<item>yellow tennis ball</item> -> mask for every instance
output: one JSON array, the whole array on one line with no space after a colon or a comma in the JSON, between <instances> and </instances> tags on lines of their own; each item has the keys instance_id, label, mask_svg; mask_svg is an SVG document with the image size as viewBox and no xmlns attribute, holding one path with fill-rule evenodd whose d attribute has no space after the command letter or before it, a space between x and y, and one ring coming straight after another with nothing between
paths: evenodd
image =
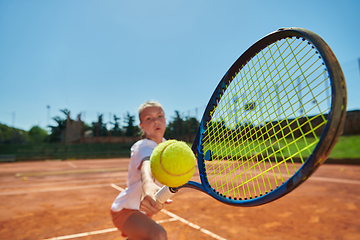
<instances>
[{"instance_id":1,"label":"yellow tennis ball","mask_svg":"<svg viewBox=\"0 0 360 240\"><path fill-rule=\"evenodd\" d=\"M196 159L194 154L189 146L185 142L174 140L168 140L168 141L161 143L154 149L152 154L150 158L150 164L152 173L155 179L159 182L169 187L178 187L185 184L190 180L193 175L195 171Z\"/></svg>"}]
</instances>

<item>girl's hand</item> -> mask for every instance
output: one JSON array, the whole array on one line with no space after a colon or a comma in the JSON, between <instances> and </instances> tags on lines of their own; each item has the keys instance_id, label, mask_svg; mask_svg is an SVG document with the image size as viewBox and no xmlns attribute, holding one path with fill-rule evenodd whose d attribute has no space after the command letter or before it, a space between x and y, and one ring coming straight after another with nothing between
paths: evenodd
<instances>
[{"instance_id":1,"label":"girl's hand","mask_svg":"<svg viewBox=\"0 0 360 240\"><path fill-rule=\"evenodd\" d=\"M163 209L165 203L166 204L171 204L173 200L169 199L163 204L160 203L156 201L155 197L153 198L149 195L144 195L141 202L140 201L140 205L139 209L144 212L147 214L145 215L151 216L157 213Z\"/></svg>"},{"instance_id":2,"label":"girl's hand","mask_svg":"<svg viewBox=\"0 0 360 240\"><path fill-rule=\"evenodd\" d=\"M163 207L163 204L160 203L156 201L155 194L160 188L160 187L153 182L152 181L148 181L148 182L143 183L143 191L142 198L140 204L140 210L144 212L148 215L153 215L160 211Z\"/></svg>"},{"instance_id":3,"label":"girl's hand","mask_svg":"<svg viewBox=\"0 0 360 240\"><path fill-rule=\"evenodd\" d=\"M143 198L143 199L140 203L140 210L146 213L146 215L151 216L157 213L163 208L163 204L160 203L156 201L149 196L148 195Z\"/></svg>"}]
</instances>

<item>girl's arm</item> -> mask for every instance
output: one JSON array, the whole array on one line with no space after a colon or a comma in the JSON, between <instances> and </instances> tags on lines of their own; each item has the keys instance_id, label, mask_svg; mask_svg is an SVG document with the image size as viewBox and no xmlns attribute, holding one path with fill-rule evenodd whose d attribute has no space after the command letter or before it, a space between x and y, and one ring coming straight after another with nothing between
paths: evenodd
<instances>
[{"instance_id":1,"label":"girl's arm","mask_svg":"<svg viewBox=\"0 0 360 240\"><path fill-rule=\"evenodd\" d=\"M142 199L140 203L140 210L144 212L148 215L153 215L160 211L163 207L163 204L157 202L155 198L155 194L160 188L159 186L155 184L153 176L151 172L150 163L149 159L145 159L142 163L140 167L141 167L141 175L143 194Z\"/></svg>"}]
</instances>

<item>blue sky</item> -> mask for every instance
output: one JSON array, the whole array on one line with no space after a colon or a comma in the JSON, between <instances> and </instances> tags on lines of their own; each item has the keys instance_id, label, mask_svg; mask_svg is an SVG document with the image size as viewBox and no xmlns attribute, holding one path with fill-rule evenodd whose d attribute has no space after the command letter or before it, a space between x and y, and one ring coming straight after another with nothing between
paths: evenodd
<instances>
[{"instance_id":1,"label":"blue sky","mask_svg":"<svg viewBox=\"0 0 360 240\"><path fill-rule=\"evenodd\" d=\"M65 117L59 110L66 108L70 110L72 119L82 112L82 119L89 123L96 121L99 114L103 114L105 123L109 121L110 114L120 116L122 125L125 114L137 115L137 107L146 100L156 100L161 102L164 107L168 120L172 118L176 109L184 116L194 116L200 119L205 106L218 82L230 66L246 49L263 36L281 27L303 27L315 32L325 39L336 55L344 72L348 90L348 110L360 109L360 72L358 59L360 58L360 1L356 0L333 1L313 0L294 1L288 0L233 0L229 1L187 0L178 1L172 0L110 0L99 1L85 0L17 0L0 0L0 123L27 130L36 125L45 128L47 124L56 124L50 119L56 116Z\"/></svg>"}]
</instances>

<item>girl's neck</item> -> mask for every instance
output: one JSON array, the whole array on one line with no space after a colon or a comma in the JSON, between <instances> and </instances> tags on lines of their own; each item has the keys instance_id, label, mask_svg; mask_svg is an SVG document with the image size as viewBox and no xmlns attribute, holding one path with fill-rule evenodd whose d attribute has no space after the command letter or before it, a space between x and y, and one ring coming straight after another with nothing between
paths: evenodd
<instances>
[{"instance_id":1,"label":"girl's neck","mask_svg":"<svg viewBox=\"0 0 360 240\"><path fill-rule=\"evenodd\" d=\"M163 138L162 137L158 139L156 138L157 139L153 138L148 138L148 137L146 138L157 143L158 144L160 144L162 142Z\"/></svg>"}]
</instances>

